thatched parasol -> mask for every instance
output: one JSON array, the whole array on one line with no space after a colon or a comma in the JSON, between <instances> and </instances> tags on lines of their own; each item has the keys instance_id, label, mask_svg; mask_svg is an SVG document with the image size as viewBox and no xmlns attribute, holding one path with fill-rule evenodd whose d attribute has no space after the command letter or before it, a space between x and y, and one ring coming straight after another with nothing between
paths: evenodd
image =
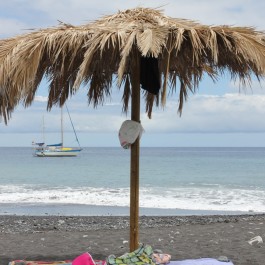
<instances>
[{"instance_id":1,"label":"thatched parasol","mask_svg":"<svg viewBox=\"0 0 265 265\"><path fill-rule=\"evenodd\" d=\"M225 72L231 73L231 79L239 79L242 84L249 83L253 75L259 78L265 74L265 51L264 34L250 27L206 26L188 20L171 18L163 15L161 11L147 8L138 8L124 11L111 16L107 16L92 23L78 27L61 23L58 27L39 30L23 35L0 41L0 115L7 123L13 110L21 102L26 107L31 104L41 80L45 77L49 80L49 93L47 109L51 109L53 105L63 105L67 99L75 93L82 84L88 87L88 101L95 106L104 103L105 98L111 95L111 88L115 77L117 77L118 86L123 88L123 109L126 113L131 99L131 119L140 123L140 101L141 87L146 103L146 111L151 118L153 104L165 106L167 93L172 92L179 92L179 112L181 113L184 102L189 92L195 92L204 74L215 80ZM130 249L135 250L138 245L139 185L139 139L131 147L130 243Z\"/></svg>"}]
</instances>

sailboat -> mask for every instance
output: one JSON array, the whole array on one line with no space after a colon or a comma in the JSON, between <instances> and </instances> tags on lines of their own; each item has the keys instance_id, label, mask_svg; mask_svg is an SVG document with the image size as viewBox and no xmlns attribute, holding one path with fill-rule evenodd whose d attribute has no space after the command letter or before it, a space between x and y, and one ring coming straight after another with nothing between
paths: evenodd
<instances>
[{"instance_id":1,"label":"sailboat","mask_svg":"<svg viewBox=\"0 0 265 265\"><path fill-rule=\"evenodd\" d=\"M63 108L61 108L61 142L56 144L52 144L46 145L45 143L45 138L43 142L36 143L34 142L31 143L34 145L34 156L41 157L73 157L78 155L82 149L79 142L69 111L66 104L65 105L70 121L76 138L77 144L78 142L79 147L65 147L64 144L63 122ZM44 124L43 126L43 139L44 137Z\"/></svg>"}]
</instances>

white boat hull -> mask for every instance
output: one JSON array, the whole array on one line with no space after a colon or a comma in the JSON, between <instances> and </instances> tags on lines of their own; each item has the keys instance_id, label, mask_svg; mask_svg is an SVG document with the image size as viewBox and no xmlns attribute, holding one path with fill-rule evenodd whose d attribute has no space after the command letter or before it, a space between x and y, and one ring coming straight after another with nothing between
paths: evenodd
<instances>
[{"instance_id":1,"label":"white boat hull","mask_svg":"<svg viewBox=\"0 0 265 265\"><path fill-rule=\"evenodd\" d=\"M35 155L39 157L73 157L78 155L81 150L82 149L72 149L70 150L41 150L35 151Z\"/></svg>"}]
</instances>

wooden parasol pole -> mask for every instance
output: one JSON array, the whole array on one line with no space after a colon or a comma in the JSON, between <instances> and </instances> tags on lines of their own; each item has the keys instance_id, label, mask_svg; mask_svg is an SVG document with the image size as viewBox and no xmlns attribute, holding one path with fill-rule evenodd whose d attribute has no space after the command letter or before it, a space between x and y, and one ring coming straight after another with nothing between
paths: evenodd
<instances>
[{"instance_id":1,"label":"wooden parasol pole","mask_svg":"<svg viewBox=\"0 0 265 265\"><path fill-rule=\"evenodd\" d=\"M130 173L130 250L131 252L138 248L139 236L139 175L139 170L140 142L138 137L136 141L131 145L131 150ZM140 122L140 57L137 51L133 59L131 77L132 88L131 101L131 120L138 122Z\"/></svg>"}]
</instances>

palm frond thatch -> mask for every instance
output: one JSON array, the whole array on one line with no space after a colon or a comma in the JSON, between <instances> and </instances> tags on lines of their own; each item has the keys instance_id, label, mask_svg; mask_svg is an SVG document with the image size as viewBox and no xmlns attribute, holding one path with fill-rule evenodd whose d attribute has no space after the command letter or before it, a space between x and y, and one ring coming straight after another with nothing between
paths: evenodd
<instances>
[{"instance_id":1,"label":"palm frond thatch","mask_svg":"<svg viewBox=\"0 0 265 265\"><path fill-rule=\"evenodd\" d=\"M160 10L145 8L136 8L105 17L83 26L74 26L66 24L61 24L57 27L34 31L27 34L0 41L0 116L7 122L16 105L22 102L26 106L31 104L41 80L45 77L49 80L49 91L48 110L55 104L63 105L67 98L74 94L81 85L88 86L88 101L96 106L103 103L105 98L111 94L113 75L118 76L118 85L124 84L123 109L127 112L131 93L131 69L135 54L132 51L136 49L142 58L156 58L158 67L158 79L161 84L162 88L157 95L146 95L146 110L150 118L152 113L153 103L165 105L169 88L172 92L179 91L179 111L181 111L189 91L194 92L205 73L214 79L225 72L229 72L233 79L238 78L243 84L251 79L253 74L259 78L265 74L265 49L264 34L250 27L207 26L188 20L172 18L164 15ZM180 84L178 89L176 84Z\"/></svg>"}]
</instances>

